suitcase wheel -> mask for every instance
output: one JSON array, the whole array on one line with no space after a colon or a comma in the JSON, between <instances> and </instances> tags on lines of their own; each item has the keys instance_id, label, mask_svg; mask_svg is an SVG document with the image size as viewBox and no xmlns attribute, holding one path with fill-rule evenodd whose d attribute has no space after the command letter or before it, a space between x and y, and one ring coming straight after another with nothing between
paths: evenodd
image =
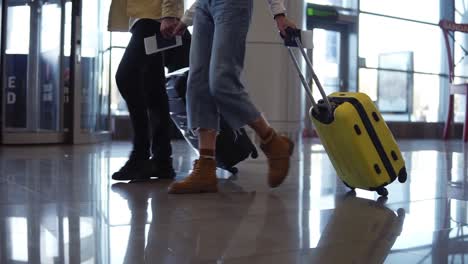
<instances>
[{"instance_id":1,"label":"suitcase wheel","mask_svg":"<svg viewBox=\"0 0 468 264\"><path fill-rule=\"evenodd\" d=\"M381 188L377 190L377 192L380 196L384 196L384 197L388 196L388 190L385 188Z\"/></svg>"},{"instance_id":2,"label":"suitcase wheel","mask_svg":"<svg viewBox=\"0 0 468 264\"><path fill-rule=\"evenodd\" d=\"M406 182L407 178L407 174L406 169L404 166L400 171L398 175L398 180L401 184L402 183Z\"/></svg>"},{"instance_id":3,"label":"suitcase wheel","mask_svg":"<svg viewBox=\"0 0 468 264\"><path fill-rule=\"evenodd\" d=\"M251 153L251 157L254 159L257 159L258 157L258 153L256 149Z\"/></svg>"},{"instance_id":4,"label":"suitcase wheel","mask_svg":"<svg viewBox=\"0 0 468 264\"><path fill-rule=\"evenodd\" d=\"M405 183L407 179L407 175L405 174L406 175L401 175L398 177L398 181L401 183Z\"/></svg>"},{"instance_id":5,"label":"suitcase wheel","mask_svg":"<svg viewBox=\"0 0 468 264\"><path fill-rule=\"evenodd\" d=\"M238 173L239 172L238 168L234 167L230 168L226 170L228 171L234 175Z\"/></svg>"}]
</instances>

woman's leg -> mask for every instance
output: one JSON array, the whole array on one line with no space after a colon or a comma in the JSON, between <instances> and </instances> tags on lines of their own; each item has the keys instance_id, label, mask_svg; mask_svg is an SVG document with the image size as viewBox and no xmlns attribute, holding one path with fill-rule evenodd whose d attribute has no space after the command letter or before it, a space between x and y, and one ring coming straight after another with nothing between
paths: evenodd
<instances>
[{"instance_id":1,"label":"woman's leg","mask_svg":"<svg viewBox=\"0 0 468 264\"><path fill-rule=\"evenodd\" d=\"M253 0L214 0L211 6L212 10L215 27L211 60L210 61L209 84L210 91L217 105L219 112L227 122L234 129L238 129L253 121L257 120L261 115L254 104L251 101L248 94L245 89L240 77L244 67L244 63L246 47L246 39L250 24Z\"/></svg>"},{"instance_id":2,"label":"woman's leg","mask_svg":"<svg viewBox=\"0 0 468 264\"><path fill-rule=\"evenodd\" d=\"M249 29L253 0L216 0L213 7L215 30L213 42L213 49L210 66L210 89L218 107L220 113L234 130L246 125L252 127L262 140L261 148L268 158L269 167L268 182L271 187L277 187L282 183L288 174L290 157L292 153L294 145L287 137L277 135L251 101L240 79L244 64L247 33Z\"/></svg>"},{"instance_id":3,"label":"woman's leg","mask_svg":"<svg viewBox=\"0 0 468 264\"><path fill-rule=\"evenodd\" d=\"M209 66L210 62L214 29L214 25L212 17L209 11L208 1L201 0L197 9L194 20L194 29L190 54L190 70L187 91L187 102L188 122L189 128L196 130L199 136L199 144L200 158L195 163L192 173L182 181L176 182L169 186L169 193L184 193L217 192L217 184L215 154L216 136L219 129L219 116L216 104L210 92L209 85Z\"/></svg>"},{"instance_id":4,"label":"woman's leg","mask_svg":"<svg viewBox=\"0 0 468 264\"><path fill-rule=\"evenodd\" d=\"M205 1L206 14L199 7L195 18L193 42L190 64L201 66L203 75L192 72L189 82L188 98L189 104L189 127L194 128L200 128L200 159L196 161L192 174L183 181L170 185L169 193L191 193L216 191L216 163L214 159L214 148L216 141L216 132L219 128L219 122L214 126L213 113L219 111L235 130L247 124L251 126L262 139L261 147L268 158L269 167L268 182L271 187L277 187L282 183L288 174L290 158L294 145L288 138L276 134L252 103L240 79L244 64L246 38L250 22L253 0L212 0L209 5ZM205 52L208 45L212 53L208 63L196 54ZM208 36L212 39L211 43L203 45L203 49L199 51L202 36ZM207 67L209 67L209 81L207 86L206 79L196 85L195 77L204 79ZM211 30L210 34L202 34L207 27L204 22L210 21ZM201 97L206 95L206 86L211 93L210 97ZM202 104L202 100L209 100L208 104ZM211 109L213 99L216 109ZM203 88L203 93L195 92Z\"/></svg>"},{"instance_id":5,"label":"woman's leg","mask_svg":"<svg viewBox=\"0 0 468 264\"><path fill-rule=\"evenodd\" d=\"M282 184L288 175L290 164L290 157L292 156L294 148L294 143L290 139L285 136L279 135L268 124L265 118L259 117L258 119L248 124L251 128L255 130L256 134L261 138L262 142L260 146L262 150L268 158L268 165L269 169L268 174L268 183L270 187L275 188Z\"/></svg>"}]
</instances>

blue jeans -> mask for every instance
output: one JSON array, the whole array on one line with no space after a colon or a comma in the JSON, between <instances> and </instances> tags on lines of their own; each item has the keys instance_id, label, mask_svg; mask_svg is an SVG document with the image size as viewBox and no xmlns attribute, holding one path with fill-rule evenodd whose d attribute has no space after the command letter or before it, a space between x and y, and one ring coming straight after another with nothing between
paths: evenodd
<instances>
[{"instance_id":1,"label":"blue jeans","mask_svg":"<svg viewBox=\"0 0 468 264\"><path fill-rule=\"evenodd\" d=\"M250 25L254 0L200 0L194 18L194 26L190 56L190 71L187 90L187 101L188 123L190 129L196 129L201 128L219 130L219 115L221 115L233 129L238 129L258 119L261 115L251 101L240 79L244 64L247 33Z\"/></svg>"}]
</instances>

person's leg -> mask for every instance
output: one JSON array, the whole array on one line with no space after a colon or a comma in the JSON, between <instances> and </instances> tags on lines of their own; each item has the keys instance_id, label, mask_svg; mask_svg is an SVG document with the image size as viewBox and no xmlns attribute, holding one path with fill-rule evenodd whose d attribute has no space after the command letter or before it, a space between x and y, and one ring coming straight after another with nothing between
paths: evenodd
<instances>
[{"instance_id":1,"label":"person's leg","mask_svg":"<svg viewBox=\"0 0 468 264\"><path fill-rule=\"evenodd\" d=\"M216 163L214 157L217 131L219 130L219 117L217 108L209 90L209 67L214 27L213 20L208 8L208 1L201 0L196 12L194 20L194 28L190 53L190 70L187 91L187 104L188 122L189 128L196 130L199 136L199 144L200 158L195 162L193 170L191 174L183 180L172 184L169 188L169 193L184 193L217 192Z\"/></svg>"},{"instance_id":2,"label":"person's leg","mask_svg":"<svg viewBox=\"0 0 468 264\"><path fill-rule=\"evenodd\" d=\"M141 83L141 67L146 56L143 41L144 37L142 33L144 21L140 21L133 27L132 36L119 65L116 75L116 82L119 90L127 105L134 133L133 140L133 150L127 163L117 172L112 175L113 180L130 180L147 177L144 170L146 162L150 155L150 148L147 107L146 104L142 103L142 98L145 98Z\"/></svg>"},{"instance_id":3,"label":"person's leg","mask_svg":"<svg viewBox=\"0 0 468 264\"><path fill-rule=\"evenodd\" d=\"M262 140L261 148L268 157L269 165L268 182L271 187L275 187L281 184L288 174L290 156L292 155L293 143L287 138L276 134L252 103L240 79L244 64L246 41L247 34L250 23L250 16L252 12L252 0L240 0L236 1L228 0L218 0L215 9L216 9L214 17L215 23L215 30L210 68L210 86L211 92L216 101L220 113L233 129L237 129L247 124L259 135Z\"/></svg>"},{"instance_id":4,"label":"person's leg","mask_svg":"<svg viewBox=\"0 0 468 264\"><path fill-rule=\"evenodd\" d=\"M170 128L171 122L169 114L169 107L168 98L166 90L166 81L165 76L163 55L159 52L150 56L146 56L143 71L143 85L146 96L141 100L145 100L148 107L148 111L151 130L151 139L152 163L153 167L152 176L160 178L174 178L175 175L172 164L172 152L170 134ZM143 31L144 35L160 34L160 23L149 19Z\"/></svg>"},{"instance_id":5,"label":"person's leg","mask_svg":"<svg viewBox=\"0 0 468 264\"><path fill-rule=\"evenodd\" d=\"M265 118L261 117L253 122L248 124L251 128L255 130L257 135L259 135L262 141L260 147L267 157L269 169L268 174L268 183L270 187L275 188L282 184L288 175L290 164L290 159L293 153L294 147L294 143L287 137L282 135L278 135L274 129L269 126Z\"/></svg>"}]
</instances>

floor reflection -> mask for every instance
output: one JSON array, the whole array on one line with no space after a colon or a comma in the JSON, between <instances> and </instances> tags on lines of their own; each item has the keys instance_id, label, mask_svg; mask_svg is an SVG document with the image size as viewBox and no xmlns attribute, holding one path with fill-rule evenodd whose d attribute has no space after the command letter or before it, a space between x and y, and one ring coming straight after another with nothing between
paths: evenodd
<instances>
[{"instance_id":1,"label":"floor reflection","mask_svg":"<svg viewBox=\"0 0 468 264\"><path fill-rule=\"evenodd\" d=\"M255 193L247 193L231 183L221 183L222 189L225 193L221 199L228 204L235 204L228 213L229 221L223 222L212 219L207 219L208 225L202 221L192 217L199 206L203 206L203 201L196 198L172 197L167 195L167 189L169 182L155 182L117 183L112 186L112 190L122 196L127 202L131 216L128 243L123 263L188 263L193 261L214 260L222 260L233 236L246 214L255 197ZM147 206L151 205L152 218L147 231L145 227L148 220ZM194 205L197 201L202 203Z\"/></svg>"},{"instance_id":2,"label":"floor reflection","mask_svg":"<svg viewBox=\"0 0 468 264\"><path fill-rule=\"evenodd\" d=\"M251 263L399 263L468 263L468 148L458 141L400 141L410 177L406 184L394 183L388 189L390 193L387 201L379 200L375 193L359 190L353 195L348 194L348 190L338 179L321 145L314 141L303 141L295 154L291 175L280 189L270 190L266 183L264 157L242 163L238 177L230 177L230 173L221 173L219 194L168 196L166 190L171 181L154 181L119 183L110 180L110 174L122 165L129 150L129 144L119 143L89 146L5 147L0 148L0 263ZM187 174L195 157L184 142L175 142L175 164L179 179Z\"/></svg>"},{"instance_id":3,"label":"floor reflection","mask_svg":"<svg viewBox=\"0 0 468 264\"><path fill-rule=\"evenodd\" d=\"M401 207L395 212L385 206L386 199L382 197L375 201L357 197L353 194L348 194L343 198L338 200L336 206L321 235L321 237L315 249L314 254L310 254L310 260L315 263L383 263L390 252L396 240L401 233L405 217L405 210Z\"/></svg>"}]
</instances>

